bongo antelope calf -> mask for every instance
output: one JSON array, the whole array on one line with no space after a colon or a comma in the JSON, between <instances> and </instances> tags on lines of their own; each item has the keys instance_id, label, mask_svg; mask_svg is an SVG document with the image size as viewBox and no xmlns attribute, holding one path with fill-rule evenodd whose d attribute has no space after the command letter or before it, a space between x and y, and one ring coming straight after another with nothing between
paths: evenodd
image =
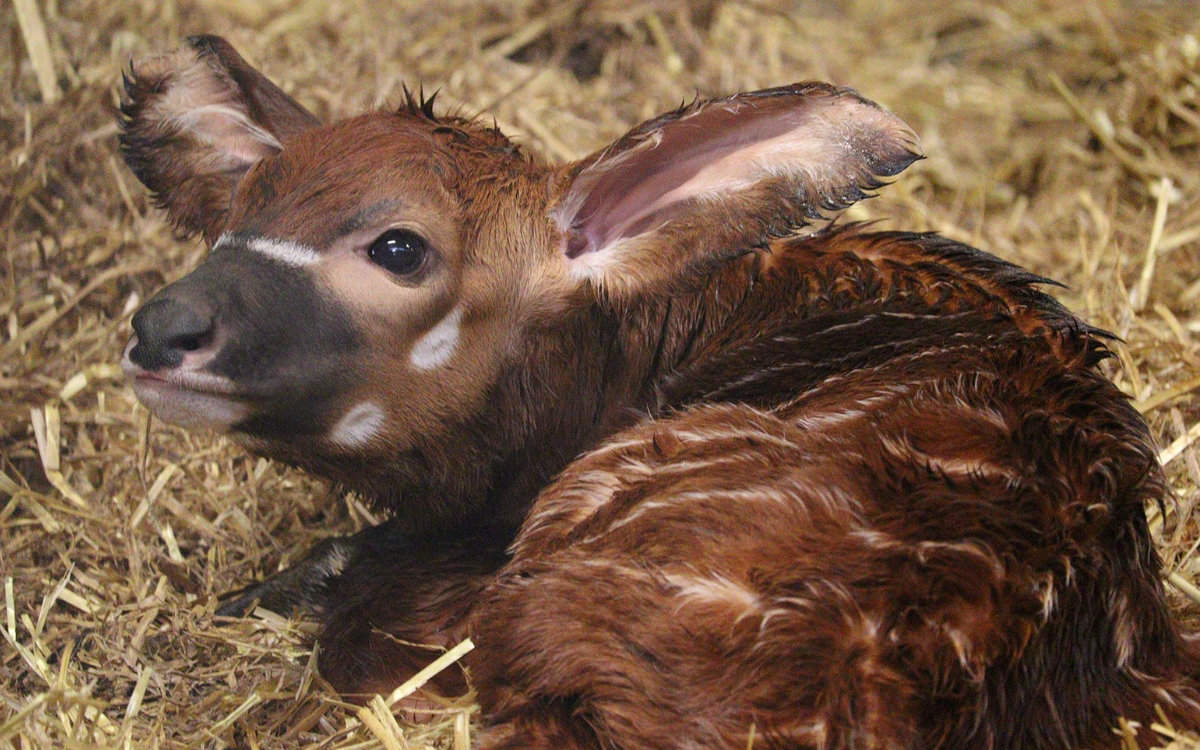
<instances>
[{"instance_id":1,"label":"bongo antelope calf","mask_svg":"<svg viewBox=\"0 0 1200 750\"><path fill-rule=\"evenodd\" d=\"M224 431L253 452L319 473L367 497L389 520L359 535L325 542L295 567L225 600L221 613L241 613L257 600L274 610L311 612L323 620L321 671L348 695L388 690L430 658L411 643L447 646L470 634L478 646L466 662L484 713L480 748L1015 748L1117 748L1116 718L1200 729L1200 652L1169 615L1143 508L1166 492L1145 423L1098 367L1107 339L1037 289L1046 281L985 253L935 235L870 231L850 223L801 234L796 230L855 202L920 157L915 135L903 122L853 91L811 82L694 103L644 123L596 154L564 166L538 164L493 127L436 112L427 100L324 125L215 37L194 37L183 50L137 62L126 82L122 144L128 164L182 231L201 234L212 250L195 271L157 293L136 315L124 363L139 398L163 420ZM440 690L461 689L462 672L443 676Z\"/></svg>"}]
</instances>

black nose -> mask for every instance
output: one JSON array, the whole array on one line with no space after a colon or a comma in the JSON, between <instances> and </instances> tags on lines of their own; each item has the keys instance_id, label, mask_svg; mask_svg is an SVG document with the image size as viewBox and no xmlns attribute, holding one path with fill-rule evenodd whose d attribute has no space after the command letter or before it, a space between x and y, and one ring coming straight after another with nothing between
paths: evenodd
<instances>
[{"instance_id":1,"label":"black nose","mask_svg":"<svg viewBox=\"0 0 1200 750\"><path fill-rule=\"evenodd\" d=\"M202 350L213 341L214 323L212 315L198 311L178 300L168 297L153 300L137 312L132 319L132 325L138 340L129 354L130 360L146 370L173 368L180 365L186 353Z\"/></svg>"}]
</instances>

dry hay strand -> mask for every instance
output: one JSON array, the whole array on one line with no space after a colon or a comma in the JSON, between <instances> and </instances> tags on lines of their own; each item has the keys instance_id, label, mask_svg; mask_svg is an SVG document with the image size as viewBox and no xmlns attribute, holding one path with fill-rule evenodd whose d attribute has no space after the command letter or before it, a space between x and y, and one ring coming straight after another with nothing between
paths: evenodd
<instances>
[{"instance_id":1,"label":"dry hay strand","mask_svg":"<svg viewBox=\"0 0 1200 750\"><path fill-rule=\"evenodd\" d=\"M1002 5L936 0L914 13L907 2L591 2L430 0L389 5L358 0L145 0L139 2L24 0L0 7L13 47L0 58L0 239L0 578L5 583L0 652L0 747L467 748L474 709L470 697L435 704L432 722L414 727L377 702L360 711L341 703L317 675L310 631L268 614L233 622L213 618L214 595L275 571L323 536L351 532L375 520L355 497L336 495L322 482L236 451L225 440L151 423L120 380L116 364L137 304L199 262L199 243L178 241L118 159L113 118L116 79L131 55L176 46L186 33L220 32L312 110L326 119L398 102L402 82L442 90L440 100L469 113L486 112L538 155L563 160L591 152L637 122L690 98L816 78L853 86L899 112L922 136L929 159L848 216L898 228L941 231L1069 284L1056 293L1073 309L1124 338L1108 371L1146 415L1159 442L1173 492L1164 509L1148 508L1179 616L1200 627L1200 492L1200 168L1200 10L1194 1L1149 5L1108 0L1016 0ZM1165 748L1197 748L1200 742L1165 725L1155 727Z\"/></svg>"}]
</instances>

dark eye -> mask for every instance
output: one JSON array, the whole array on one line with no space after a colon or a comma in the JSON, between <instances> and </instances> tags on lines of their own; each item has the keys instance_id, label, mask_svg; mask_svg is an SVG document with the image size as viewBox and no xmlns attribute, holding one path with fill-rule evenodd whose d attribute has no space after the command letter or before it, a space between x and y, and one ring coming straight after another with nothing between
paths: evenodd
<instances>
[{"instance_id":1,"label":"dark eye","mask_svg":"<svg viewBox=\"0 0 1200 750\"><path fill-rule=\"evenodd\" d=\"M426 242L419 234L407 229L390 229L374 240L368 248L367 253L371 261L394 274L402 276L410 275L422 267L428 253Z\"/></svg>"}]
</instances>

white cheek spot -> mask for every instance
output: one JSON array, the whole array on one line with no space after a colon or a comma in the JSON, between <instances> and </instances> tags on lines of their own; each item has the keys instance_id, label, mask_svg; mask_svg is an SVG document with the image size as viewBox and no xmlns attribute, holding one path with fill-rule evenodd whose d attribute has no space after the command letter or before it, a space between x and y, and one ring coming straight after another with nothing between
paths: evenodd
<instances>
[{"instance_id":1,"label":"white cheek spot","mask_svg":"<svg viewBox=\"0 0 1200 750\"><path fill-rule=\"evenodd\" d=\"M414 367L421 370L430 370L445 364L454 354L458 343L463 312L461 307L456 307L414 344L410 358Z\"/></svg>"},{"instance_id":2,"label":"white cheek spot","mask_svg":"<svg viewBox=\"0 0 1200 750\"><path fill-rule=\"evenodd\" d=\"M331 442L344 447L354 448L363 446L378 434L386 420L384 412L381 407L373 402L367 401L358 404L350 409L337 423L330 432L328 438Z\"/></svg>"},{"instance_id":3,"label":"white cheek spot","mask_svg":"<svg viewBox=\"0 0 1200 750\"><path fill-rule=\"evenodd\" d=\"M301 268L313 265L320 260L320 253L312 247L299 243L287 240L258 237L245 238L245 248L254 251L293 267ZM223 234L213 246L213 251L226 244L236 240L228 234Z\"/></svg>"}]
</instances>

